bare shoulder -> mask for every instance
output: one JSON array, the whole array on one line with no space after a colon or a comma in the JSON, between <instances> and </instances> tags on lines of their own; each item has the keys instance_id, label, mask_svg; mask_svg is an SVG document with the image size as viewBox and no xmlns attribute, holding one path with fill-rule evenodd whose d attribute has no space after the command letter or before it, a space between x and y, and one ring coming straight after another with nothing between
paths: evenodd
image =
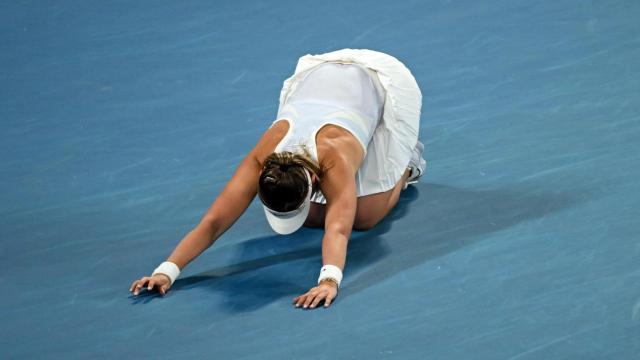
<instances>
[{"instance_id":1,"label":"bare shoulder","mask_svg":"<svg viewBox=\"0 0 640 360\"><path fill-rule=\"evenodd\" d=\"M272 126L264 132L262 136L252 151L257 161L261 164L263 163L267 156L271 154L275 149L278 144L284 137L287 133L289 129L289 122L283 119L283 120L277 122Z\"/></svg>"},{"instance_id":2,"label":"bare shoulder","mask_svg":"<svg viewBox=\"0 0 640 360\"><path fill-rule=\"evenodd\" d=\"M322 166L323 173L320 183L320 189L326 198L328 203L332 203L337 199L345 197L350 198L355 197L356 192L355 185L355 178L357 171L359 165L356 164L357 158L353 155L345 154L345 152L341 152L337 146L331 147L329 141L326 145L330 147L327 150ZM320 154L320 145L318 150Z\"/></svg>"},{"instance_id":3,"label":"bare shoulder","mask_svg":"<svg viewBox=\"0 0 640 360\"><path fill-rule=\"evenodd\" d=\"M316 137L316 142L318 158L324 171L334 168L340 168L341 176L346 171L355 174L359 168L364 158L364 152L358 140L348 131L337 126L331 125L325 125L318 133Z\"/></svg>"}]
</instances>

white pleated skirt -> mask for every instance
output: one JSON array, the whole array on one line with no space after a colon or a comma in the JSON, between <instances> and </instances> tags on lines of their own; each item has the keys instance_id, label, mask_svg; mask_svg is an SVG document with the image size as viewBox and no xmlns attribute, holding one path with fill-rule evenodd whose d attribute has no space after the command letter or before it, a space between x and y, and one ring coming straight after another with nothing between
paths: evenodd
<instances>
[{"instance_id":1,"label":"white pleated skirt","mask_svg":"<svg viewBox=\"0 0 640 360\"><path fill-rule=\"evenodd\" d=\"M359 197L387 191L393 188L406 169L418 139L422 99L421 92L415 79L407 67L393 56L372 50L360 49L344 49L317 55L305 55L299 59L294 74L284 82L279 101L279 113L298 84L310 70L325 62L356 63L372 70L377 74L380 83L385 91L385 101L382 116L367 146L366 156L357 174L357 193ZM326 199L319 193L312 201L319 203L326 203Z\"/></svg>"}]
</instances>

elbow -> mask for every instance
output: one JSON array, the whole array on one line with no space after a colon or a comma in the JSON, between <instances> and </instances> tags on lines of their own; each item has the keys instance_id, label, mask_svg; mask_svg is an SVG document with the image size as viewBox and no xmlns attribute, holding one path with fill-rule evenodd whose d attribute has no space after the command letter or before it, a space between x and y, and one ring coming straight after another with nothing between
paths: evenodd
<instances>
[{"instance_id":1,"label":"elbow","mask_svg":"<svg viewBox=\"0 0 640 360\"><path fill-rule=\"evenodd\" d=\"M216 225L217 221L216 217L212 216L207 214L201 219L199 224L197 225L200 227L213 227Z\"/></svg>"},{"instance_id":2,"label":"elbow","mask_svg":"<svg viewBox=\"0 0 640 360\"><path fill-rule=\"evenodd\" d=\"M206 216L199 223L196 228L206 234L209 239L213 242L220 234L220 228L221 230L220 224L218 219L212 217Z\"/></svg>"},{"instance_id":3,"label":"elbow","mask_svg":"<svg viewBox=\"0 0 640 360\"><path fill-rule=\"evenodd\" d=\"M351 232L351 226L347 224L341 223L334 223L330 224L326 224L325 228L325 232L331 234L341 236L347 238L348 238Z\"/></svg>"}]
</instances>

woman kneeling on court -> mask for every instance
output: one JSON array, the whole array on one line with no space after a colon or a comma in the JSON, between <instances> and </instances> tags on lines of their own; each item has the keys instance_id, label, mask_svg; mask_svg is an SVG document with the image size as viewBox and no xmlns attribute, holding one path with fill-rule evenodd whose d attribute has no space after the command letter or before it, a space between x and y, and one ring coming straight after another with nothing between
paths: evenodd
<instances>
[{"instance_id":1,"label":"woman kneeling on court","mask_svg":"<svg viewBox=\"0 0 640 360\"><path fill-rule=\"evenodd\" d=\"M228 183L194 229L188 233L171 254L150 276L134 281L129 290L137 296L144 286L149 290L156 289L164 296L183 268L218 239L244 212L257 194L262 202L268 222L276 233L290 234L302 226L325 227L322 243L322 265L317 285L293 300L295 307L314 308L322 301L327 308L337 295L346 259L347 245L352 229L368 230L382 220L397 203L401 190L416 182L424 172L426 163L422 157L423 145L417 140L422 97L418 85L408 69L394 57L377 51L344 49L334 52L300 58L294 74L284 82L277 117L253 149L243 160Z\"/></svg>"}]
</instances>

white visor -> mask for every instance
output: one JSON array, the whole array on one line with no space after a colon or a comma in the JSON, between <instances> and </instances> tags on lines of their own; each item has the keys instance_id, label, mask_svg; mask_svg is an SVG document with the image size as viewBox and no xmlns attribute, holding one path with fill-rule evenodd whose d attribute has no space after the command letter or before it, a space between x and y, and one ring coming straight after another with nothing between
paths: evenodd
<instances>
[{"instance_id":1,"label":"white visor","mask_svg":"<svg viewBox=\"0 0 640 360\"><path fill-rule=\"evenodd\" d=\"M303 225L306 219L310 209L310 200L312 193L312 185L311 176L308 170L304 168L308 183L308 189L306 197L302 204L297 209L286 212L279 212L271 209L263 204L266 217L270 225L275 232L284 235L293 233Z\"/></svg>"}]
</instances>

